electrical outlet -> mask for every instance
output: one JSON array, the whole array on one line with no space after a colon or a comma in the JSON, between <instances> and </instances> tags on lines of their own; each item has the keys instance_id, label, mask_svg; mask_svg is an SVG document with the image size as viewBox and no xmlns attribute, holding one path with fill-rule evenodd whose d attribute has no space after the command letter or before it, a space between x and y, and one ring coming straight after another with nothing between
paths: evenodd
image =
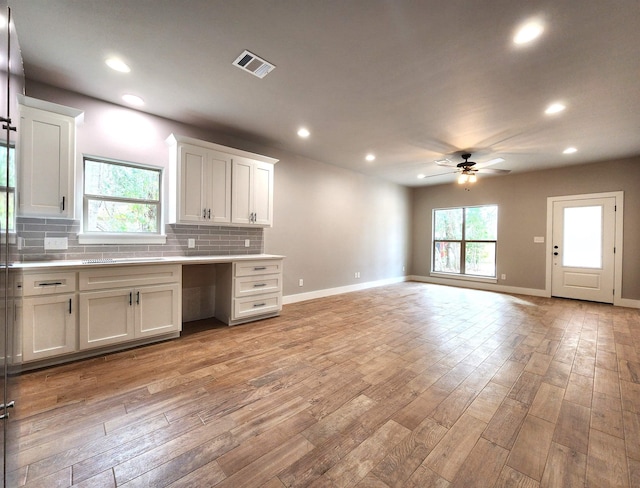
<instances>
[{"instance_id":1,"label":"electrical outlet","mask_svg":"<svg viewBox=\"0 0 640 488\"><path fill-rule=\"evenodd\" d=\"M245 239L245 247L250 247L250 239Z\"/></svg>"},{"instance_id":2,"label":"electrical outlet","mask_svg":"<svg viewBox=\"0 0 640 488\"><path fill-rule=\"evenodd\" d=\"M68 250L68 238L64 237L58 238L44 238L44 250Z\"/></svg>"},{"instance_id":3,"label":"electrical outlet","mask_svg":"<svg viewBox=\"0 0 640 488\"><path fill-rule=\"evenodd\" d=\"M506 280L507 275L505 274L501 274L501 280Z\"/></svg>"},{"instance_id":4,"label":"electrical outlet","mask_svg":"<svg viewBox=\"0 0 640 488\"><path fill-rule=\"evenodd\" d=\"M301 277L299 280L299 287L302 287L304 282L303 283L303 279Z\"/></svg>"},{"instance_id":5,"label":"electrical outlet","mask_svg":"<svg viewBox=\"0 0 640 488\"><path fill-rule=\"evenodd\" d=\"M355 272L354 277L356 278L360 278L360 272Z\"/></svg>"},{"instance_id":6,"label":"electrical outlet","mask_svg":"<svg viewBox=\"0 0 640 488\"><path fill-rule=\"evenodd\" d=\"M195 248L195 239L193 238L189 238L188 241L188 248L191 249Z\"/></svg>"}]
</instances>

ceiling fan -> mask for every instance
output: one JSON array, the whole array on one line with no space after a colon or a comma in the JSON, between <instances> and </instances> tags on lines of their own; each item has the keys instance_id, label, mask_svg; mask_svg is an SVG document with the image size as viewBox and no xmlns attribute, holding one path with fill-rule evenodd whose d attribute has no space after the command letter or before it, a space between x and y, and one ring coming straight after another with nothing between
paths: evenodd
<instances>
[{"instance_id":1,"label":"ceiling fan","mask_svg":"<svg viewBox=\"0 0 640 488\"><path fill-rule=\"evenodd\" d=\"M452 167L457 169L453 171L436 175L430 175L426 177L436 176L440 176L444 174L455 173L459 173L458 180L458 184L473 183L477 181L477 173L507 174L512 171L508 170L488 168L487 167L504 161L504 158L497 158L478 164L475 162L469 160L471 153L464 153L460 155L464 161L456 164L448 159L436 160L435 163L441 166Z\"/></svg>"}]
</instances>

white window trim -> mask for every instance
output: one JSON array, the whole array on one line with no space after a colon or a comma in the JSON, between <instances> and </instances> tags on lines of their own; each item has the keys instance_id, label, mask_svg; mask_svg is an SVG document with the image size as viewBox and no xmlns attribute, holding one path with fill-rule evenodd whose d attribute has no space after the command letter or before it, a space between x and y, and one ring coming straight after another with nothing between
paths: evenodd
<instances>
[{"instance_id":1,"label":"white window trim","mask_svg":"<svg viewBox=\"0 0 640 488\"><path fill-rule=\"evenodd\" d=\"M455 273L451 273L433 270L434 266L434 244L436 241L441 242L446 242L446 240L438 239L434 239L435 215L435 211L461 208L462 209L480 207L495 206L499 210L499 204L483 204L481 205L471 205L451 207L433 208L432 211L432 221L431 256L431 266L429 276L439 278L446 278L455 280L480 282L489 283L498 283L497 251L498 247L498 240L487 241L469 240L473 242L490 242L495 243L496 251L495 276L483 276ZM459 242L470 242L466 240Z\"/></svg>"},{"instance_id":2,"label":"white window trim","mask_svg":"<svg viewBox=\"0 0 640 488\"><path fill-rule=\"evenodd\" d=\"M129 234L89 233L79 233L77 235L79 244L83 245L88 244L166 244L166 234Z\"/></svg>"},{"instance_id":3,"label":"white window trim","mask_svg":"<svg viewBox=\"0 0 640 488\"><path fill-rule=\"evenodd\" d=\"M80 221L83 228L77 235L79 245L119 244L166 244L166 239L164 219L165 205L163 196L164 178L164 168L146 164L136 163L87 154L83 154L82 160L83 164L82 169L81 199L82 203L82 213ZM149 169L159 171L160 175L159 190L159 233L114 233L84 232L86 207L85 203L84 184L84 162L86 159L140 167Z\"/></svg>"}]
</instances>

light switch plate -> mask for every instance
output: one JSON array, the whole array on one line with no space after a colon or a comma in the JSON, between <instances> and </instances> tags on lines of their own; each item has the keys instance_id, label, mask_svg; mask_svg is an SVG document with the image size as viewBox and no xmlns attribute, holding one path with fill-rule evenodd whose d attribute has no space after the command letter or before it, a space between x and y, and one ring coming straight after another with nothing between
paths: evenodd
<instances>
[{"instance_id":1,"label":"light switch plate","mask_svg":"<svg viewBox=\"0 0 640 488\"><path fill-rule=\"evenodd\" d=\"M545 240L544 236L534 236L534 243L544 243L545 241Z\"/></svg>"}]
</instances>

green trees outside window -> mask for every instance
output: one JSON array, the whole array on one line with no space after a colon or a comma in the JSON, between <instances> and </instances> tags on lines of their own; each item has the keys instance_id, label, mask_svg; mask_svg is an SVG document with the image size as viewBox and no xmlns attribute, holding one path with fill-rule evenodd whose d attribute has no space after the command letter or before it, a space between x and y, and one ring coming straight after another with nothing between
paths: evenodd
<instances>
[{"instance_id":1,"label":"green trees outside window","mask_svg":"<svg viewBox=\"0 0 640 488\"><path fill-rule=\"evenodd\" d=\"M15 188L16 184L15 165L15 148L12 146L8 146L3 143L0 147L0 230L4 231L7 229L11 232L15 230Z\"/></svg>"},{"instance_id":2,"label":"green trees outside window","mask_svg":"<svg viewBox=\"0 0 640 488\"><path fill-rule=\"evenodd\" d=\"M433 272L449 273L490 277L496 277L496 256L498 209L496 205L467 207L441 209L433 209L433 253L432 268Z\"/></svg>"},{"instance_id":3,"label":"green trees outside window","mask_svg":"<svg viewBox=\"0 0 640 488\"><path fill-rule=\"evenodd\" d=\"M84 197L83 202L84 232L158 234L160 230L160 204L161 170L127 163L102 160L86 157L84 161Z\"/></svg>"}]
</instances>

